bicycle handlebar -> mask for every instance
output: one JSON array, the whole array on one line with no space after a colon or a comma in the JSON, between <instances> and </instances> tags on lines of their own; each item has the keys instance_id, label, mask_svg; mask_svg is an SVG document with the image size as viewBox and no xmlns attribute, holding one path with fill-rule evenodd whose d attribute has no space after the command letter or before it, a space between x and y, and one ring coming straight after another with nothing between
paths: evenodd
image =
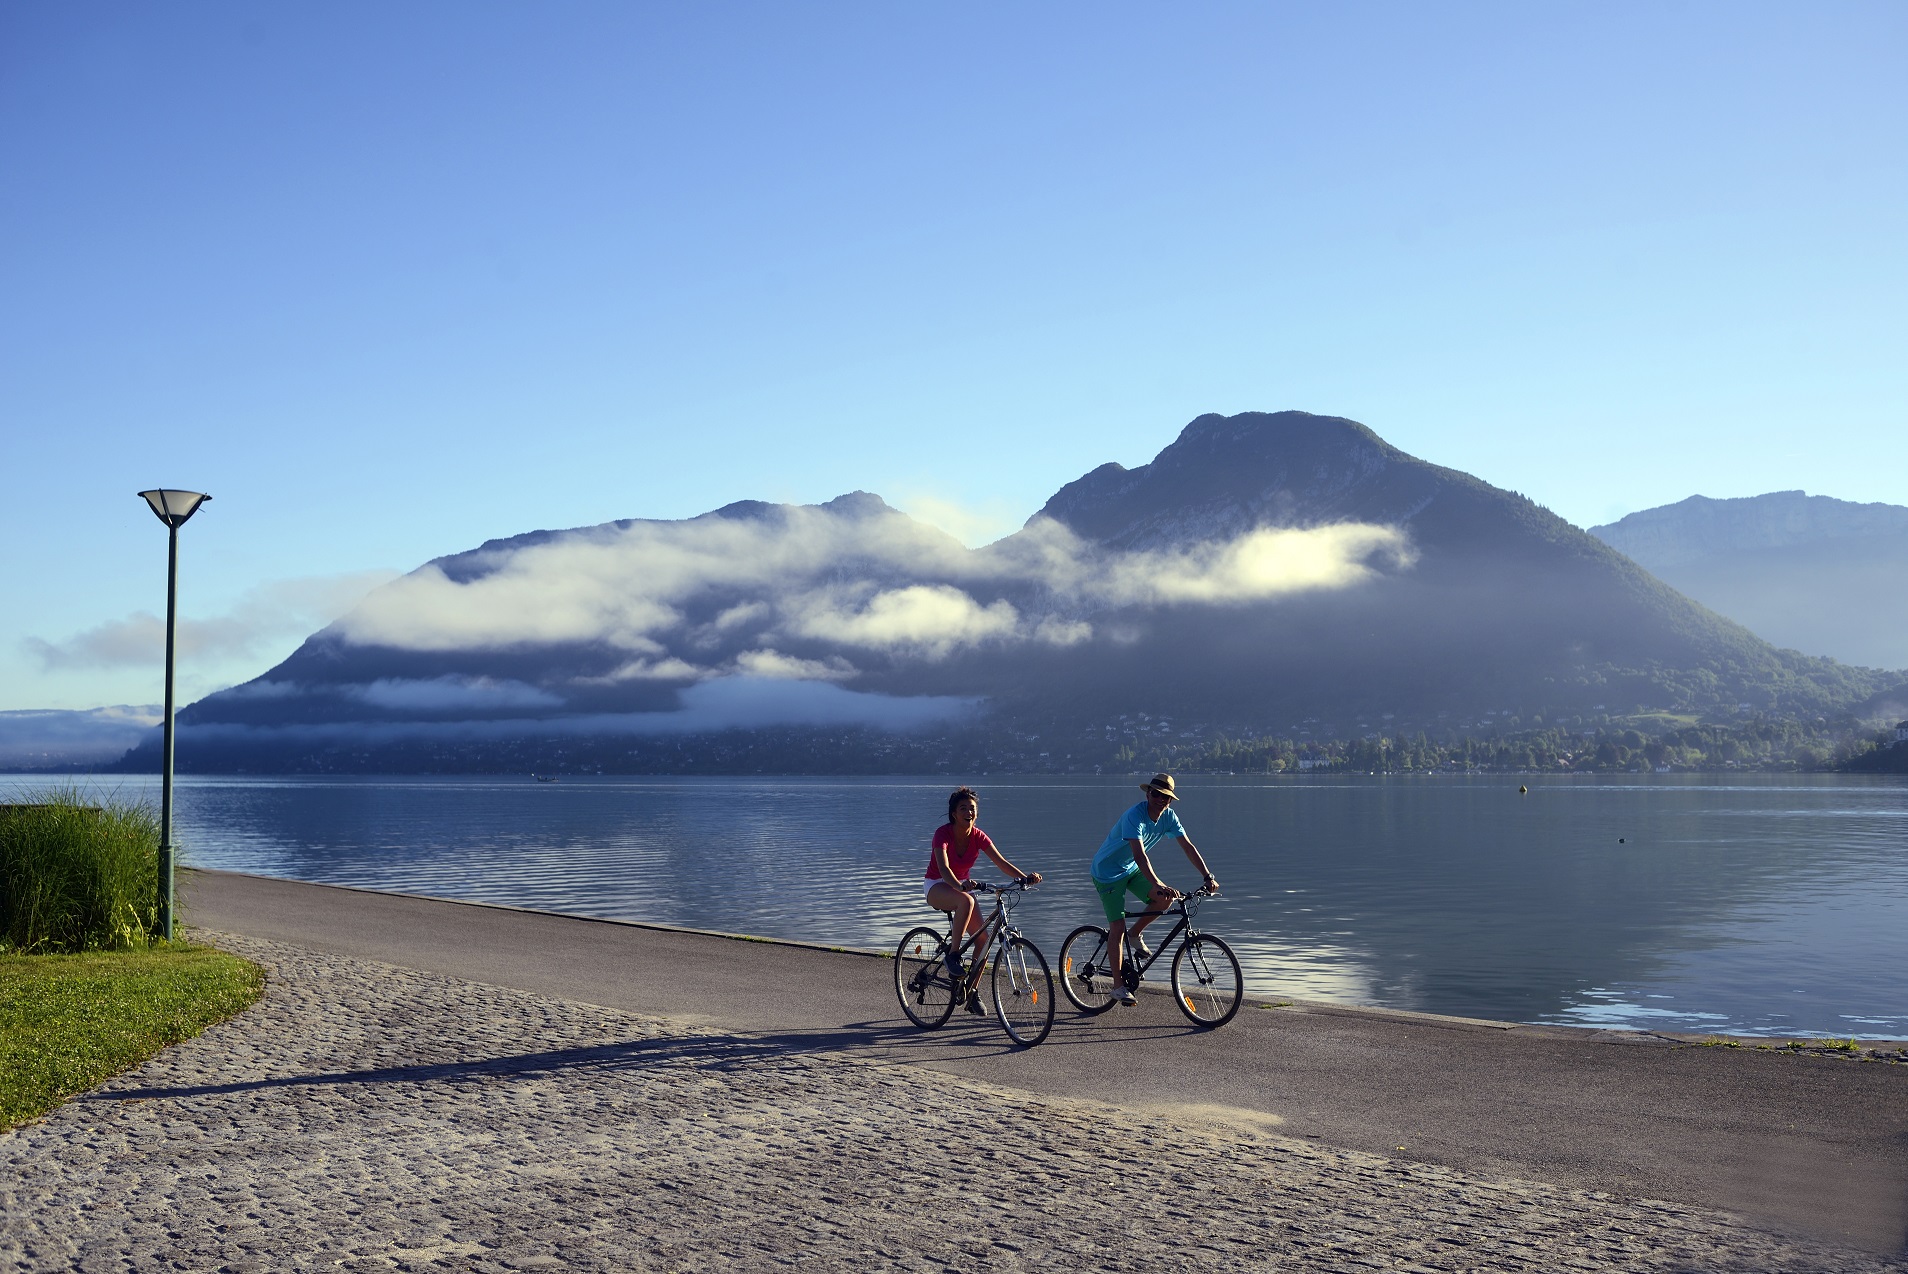
<instances>
[{"instance_id":1,"label":"bicycle handlebar","mask_svg":"<svg viewBox=\"0 0 1908 1274\"><path fill-rule=\"evenodd\" d=\"M1001 894L1013 892L1024 892L1037 886L1029 879L1025 877L1005 885L994 885L988 882L975 880L969 880L969 892L985 894Z\"/></svg>"}]
</instances>

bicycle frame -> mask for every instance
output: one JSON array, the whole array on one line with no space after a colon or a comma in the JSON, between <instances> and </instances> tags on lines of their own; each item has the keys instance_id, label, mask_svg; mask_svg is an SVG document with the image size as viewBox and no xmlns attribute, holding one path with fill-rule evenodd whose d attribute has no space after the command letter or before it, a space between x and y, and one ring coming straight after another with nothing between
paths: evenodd
<instances>
[{"instance_id":1,"label":"bicycle frame","mask_svg":"<svg viewBox=\"0 0 1908 1274\"><path fill-rule=\"evenodd\" d=\"M1199 935L1199 931L1191 925L1200 903L1210 896L1196 892L1192 894L1181 894L1167 909L1156 911L1124 912L1125 918L1131 920L1150 916L1177 915L1178 919L1170 932L1152 948L1152 953L1142 961L1133 961L1142 975L1164 955L1168 948L1183 935L1187 942ZM1130 932L1123 941L1124 959L1133 960L1136 941Z\"/></svg>"},{"instance_id":2,"label":"bicycle frame","mask_svg":"<svg viewBox=\"0 0 1908 1274\"><path fill-rule=\"evenodd\" d=\"M1012 885L1002 887L974 881L974 892L994 895L994 907L981 929L961 941L955 949L958 956L964 959L985 935L996 948L1007 939L1022 936L1019 928L1011 923L1012 905L1026 889ZM952 919L950 915L949 943L953 946Z\"/></svg>"}]
</instances>

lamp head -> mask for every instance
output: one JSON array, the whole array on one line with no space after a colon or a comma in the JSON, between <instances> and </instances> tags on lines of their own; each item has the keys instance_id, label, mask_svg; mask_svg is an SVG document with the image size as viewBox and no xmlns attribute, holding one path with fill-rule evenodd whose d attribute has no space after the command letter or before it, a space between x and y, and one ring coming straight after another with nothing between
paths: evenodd
<instances>
[{"instance_id":1,"label":"lamp head","mask_svg":"<svg viewBox=\"0 0 1908 1274\"><path fill-rule=\"evenodd\" d=\"M175 529L184 524L210 496L202 493L171 489L155 489L137 493L147 501L156 516L170 528Z\"/></svg>"}]
</instances>

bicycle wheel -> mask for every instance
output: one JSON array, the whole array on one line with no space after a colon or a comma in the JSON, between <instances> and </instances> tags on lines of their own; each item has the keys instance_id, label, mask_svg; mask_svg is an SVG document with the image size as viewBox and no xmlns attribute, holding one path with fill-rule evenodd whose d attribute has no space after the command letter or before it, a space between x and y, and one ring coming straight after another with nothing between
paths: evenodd
<instances>
[{"instance_id":1,"label":"bicycle wheel","mask_svg":"<svg viewBox=\"0 0 1908 1274\"><path fill-rule=\"evenodd\" d=\"M999 1020L1011 1039L1022 1047L1032 1047L1042 1042L1050 1031L1054 1016L1053 978L1044 957L1035 945L1025 938L1014 937L994 957L991 981L994 1009Z\"/></svg>"},{"instance_id":2,"label":"bicycle wheel","mask_svg":"<svg viewBox=\"0 0 1908 1274\"><path fill-rule=\"evenodd\" d=\"M1111 1008L1115 1002L1117 982L1113 972L1106 968L1106 932L1102 927L1088 925L1077 928L1066 937L1060 950L1061 985L1069 1001L1082 1012L1096 1014Z\"/></svg>"},{"instance_id":3,"label":"bicycle wheel","mask_svg":"<svg viewBox=\"0 0 1908 1274\"><path fill-rule=\"evenodd\" d=\"M1236 1014L1243 1000L1243 980L1239 963L1228 945L1213 935L1201 934L1184 942L1174 956L1171 971L1171 984L1175 999L1182 1011L1197 1025L1208 1028L1224 1025Z\"/></svg>"},{"instance_id":4,"label":"bicycle wheel","mask_svg":"<svg viewBox=\"0 0 1908 1274\"><path fill-rule=\"evenodd\" d=\"M894 971L897 996L906 1015L920 1028L932 1030L944 1024L952 1014L956 1001L952 978L944 963L945 937L932 928L918 927L908 932L897 947L894 960Z\"/></svg>"}]
</instances>

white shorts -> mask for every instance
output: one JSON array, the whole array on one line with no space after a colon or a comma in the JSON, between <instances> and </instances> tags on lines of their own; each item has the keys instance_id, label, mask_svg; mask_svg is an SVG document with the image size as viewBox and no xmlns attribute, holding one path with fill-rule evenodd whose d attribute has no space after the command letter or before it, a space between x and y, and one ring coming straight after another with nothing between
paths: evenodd
<instances>
[{"instance_id":1,"label":"white shorts","mask_svg":"<svg viewBox=\"0 0 1908 1274\"><path fill-rule=\"evenodd\" d=\"M936 884L945 883L937 880L926 880L924 883L924 901L929 901L931 904L931 892Z\"/></svg>"}]
</instances>

